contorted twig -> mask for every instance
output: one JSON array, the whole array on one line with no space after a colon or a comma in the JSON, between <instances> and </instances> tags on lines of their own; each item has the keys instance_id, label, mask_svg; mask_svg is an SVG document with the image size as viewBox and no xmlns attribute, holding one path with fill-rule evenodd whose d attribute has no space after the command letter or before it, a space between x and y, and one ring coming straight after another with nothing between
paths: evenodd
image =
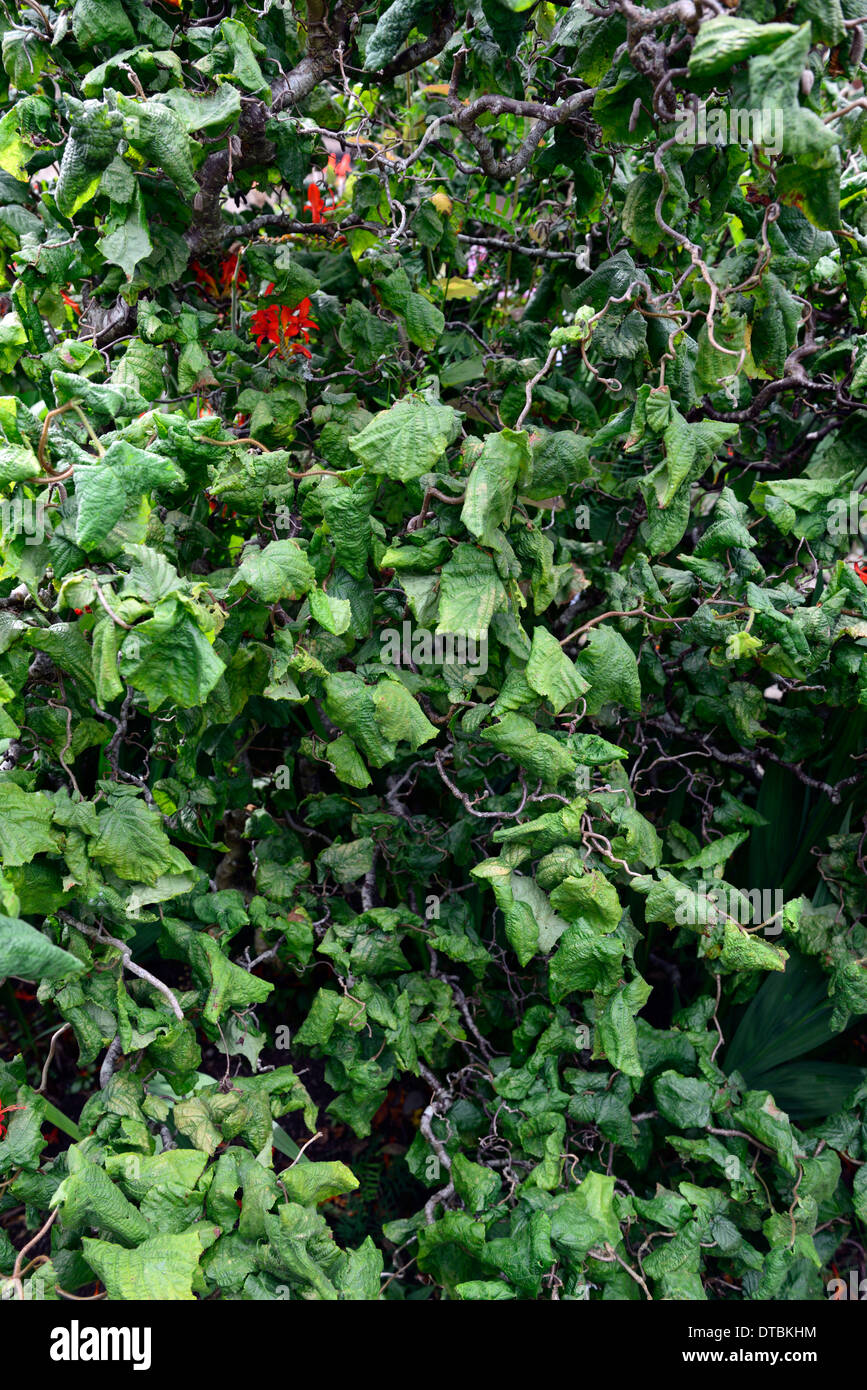
<instances>
[{"instance_id":1,"label":"contorted twig","mask_svg":"<svg viewBox=\"0 0 867 1390\"><path fill-rule=\"evenodd\" d=\"M184 1015L173 993L166 984L132 960L129 945L104 931L83 923L65 911L59 911L57 915L62 921L96 941L116 947L121 953L122 966L132 973L148 982L166 998L179 1021L184 1022Z\"/></svg>"}]
</instances>

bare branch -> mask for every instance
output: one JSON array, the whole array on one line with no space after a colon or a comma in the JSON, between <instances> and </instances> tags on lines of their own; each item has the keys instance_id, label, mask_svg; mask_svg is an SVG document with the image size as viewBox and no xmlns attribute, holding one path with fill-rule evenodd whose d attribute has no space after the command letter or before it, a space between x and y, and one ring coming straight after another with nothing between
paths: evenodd
<instances>
[{"instance_id":1,"label":"bare branch","mask_svg":"<svg viewBox=\"0 0 867 1390\"><path fill-rule=\"evenodd\" d=\"M126 943L104 931L83 923L65 911L58 911L59 919L96 941L114 946L120 951L122 964L128 971L149 983L165 997L179 1021L184 1022L184 1015L171 989L156 977L132 960L130 949Z\"/></svg>"}]
</instances>

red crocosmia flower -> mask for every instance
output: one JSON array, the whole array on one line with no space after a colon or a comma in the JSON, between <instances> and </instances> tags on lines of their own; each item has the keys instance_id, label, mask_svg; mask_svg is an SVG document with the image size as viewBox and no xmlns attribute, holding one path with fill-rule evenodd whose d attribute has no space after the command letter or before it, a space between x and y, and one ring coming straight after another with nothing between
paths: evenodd
<instances>
[{"instance_id":1,"label":"red crocosmia flower","mask_svg":"<svg viewBox=\"0 0 867 1390\"><path fill-rule=\"evenodd\" d=\"M347 150L342 156L338 164L336 159L336 155L332 153L328 158L328 166L336 176L337 179L345 179L347 176L351 167L351 157Z\"/></svg>"},{"instance_id":2,"label":"red crocosmia flower","mask_svg":"<svg viewBox=\"0 0 867 1390\"><path fill-rule=\"evenodd\" d=\"M228 295L231 291L233 280L239 287L247 282L247 277L245 272L242 268L238 269L238 257L236 253L221 262L220 269L220 290L222 295Z\"/></svg>"},{"instance_id":3,"label":"red crocosmia flower","mask_svg":"<svg viewBox=\"0 0 867 1390\"><path fill-rule=\"evenodd\" d=\"M219 290L214 276L209 272L196 260L191 260L190 266L197 281L200 285L215 297L219 297Z\"/></svg>"},{"instance_id":4,"label":"red crocosmia flower","mask_svg":"<svg viewBox=\"0 0 867 1390\"><path fill-rule=\"evenodd\" d=\"M267 341L276 344L270 356L284 347L291 352L311 356L310 350L305 345L309 340L309 329L318 329L318 324L309 317L312 302L306 296L296 307L270 304L252 314L252 334L260 350ZM271 284L266 288L266 295L273 291L275 285Z\"/></svg>"},{"instance_id":5,"label":"red crocosmia flower","mask_svg":"<svg viewBox=\"0 0 867 1390\"><path fill-rule=\"evenodd\" d=\"M852 561L855 572L862 581L867 585L867 565L861 564L857 561Z\"/></svg>"},{"instance_id":6,"label":"red crocosmia flower","mask_svg":"<svg viewBox=\"0 0 867 1390\"><path fill-rule=\"evenodd\" d=\"M77 315L81 315L81 305L68 296L64 291L60 291L60 296L63 302Z\"/></svg>"},{"instance_id":7,"label":"red crocosmia flower","mask_svg":"<svg viewBox=\"0 0 867 1390\"><path fill-rule=\"evenodd\" d=\"M304 210L309 210L311 213L311 222L316 224L324 222L323 213L325 209L325 203L320 190L317 184L311 182L308 186L308 200L304 205Z\"/></svg>"},{"instance_id":8,"label":"red crocosmia flower","mask_svg":"<svg viewBox=\"0 0 867 1390\"><path fill-rule=\"evenodd\" d=\"M238 269L238 256L233 254L219 263L219 283L213 274L207 270L195 259L189 263L198 284L214 299L224 299L230 294L234 282L239 286L246 284L247 276L243 269Z\"/></svg>"}]
</instances>

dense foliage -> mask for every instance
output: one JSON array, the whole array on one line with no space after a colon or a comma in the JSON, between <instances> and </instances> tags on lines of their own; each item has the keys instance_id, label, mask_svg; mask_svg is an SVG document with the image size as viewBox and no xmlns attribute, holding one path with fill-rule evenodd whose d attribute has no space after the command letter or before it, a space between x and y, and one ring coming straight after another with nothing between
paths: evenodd
<instances>
[{"instance_id":1,"label":"dense foliage","mask_svg":"<svg viewBox=\"0 0 867 1390\"><path fill-rule=\"evenodd\" d=\"M867 569L863 569L861 487L867 479L867 128L861 0L676 0L673 4L311 0L5 0L2 10L0 421L0 1041L0 1284L6 1297L297 1299L816 1299L865 1263L867 1125L864 735L867 718Z\"/></svg>"}]
</instances>

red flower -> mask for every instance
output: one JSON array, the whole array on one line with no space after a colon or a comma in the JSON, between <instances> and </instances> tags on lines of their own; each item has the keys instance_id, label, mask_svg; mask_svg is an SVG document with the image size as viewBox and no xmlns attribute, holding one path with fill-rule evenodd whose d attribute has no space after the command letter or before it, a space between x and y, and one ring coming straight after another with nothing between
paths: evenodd
<instances>
[{"instance_id":1,"label":"red flower","mask_svg":"<svg viewBox=\"0 0 867 1390\"><path fill-rule=\"evenodd\" d=\"M311 221L315 224L322 223L324 219L322 213L325 206L322 195L318 187L315 183L311 182L308 186L308 200L304 205L304 210L309 210L311 213Z\"/></svg>"},{"instance_id":2,"label":"red flower","mask_svg":"<svg viewBox=\"0 0 867 1390\"><path fill-rule=\"evenodd\" d=\"M63 302L77 315L81 315L81 305L68 296L62 289L60 292L60 296Z\"/></svg>"},{"instance_id":3,"label":"red flower","mask_svg":"<svg viewBox=\"0 0 867 1390\"><path fill-rule=\"evenodd\" d=\"M220 263L220 287L222 295L228 295L231 291L233 280L239 287L247 282L247 277L244 269L238 269L238 254L233 254Z\"/></svg>"},{"instance_id":4,"label":"red flower","mask_svg":"<svg viewBox=\"0 0 867 1390\"><path fill-rule=\"evenodd\" d=\"M311 352L305 345L309 340L309 329L318 329L318 324L308 317L312 306L309 297L305 297L297 306L270 304L252 314L252 334L261 350L266 341L276 344L271 356L283 346L291 352L299 352L310 358ZM266 288L266 295L271 294L274 289L273 283ZM291 342L287 340L301 338L303 342Z\"/></svg>"},{"instance_id":5,"label":"red flower","mask_svg":"<svg viewBox=\"0 0 867 1390\"><path fill-rule=\"evenodd\" d=\"M349 152L345 151L338 164L335 153L330 154L328 158L328 166L334 173L338 179L345 179L351 167L351 158Z\"/></svg>"},{"instance_id":6,"label":"red flower","mask_svg":"<svg viewBox=\"0 0 867 1390\"><path fill-rule=\"evenodd\" d=\"M231 291L233 280L239 285L246 283L247 276L243 270L239 270L236 279L237 255L233 254L220 263L220 276L219 285L213 274L207 270L196 260L190 261L190 266L198 283L215 299L225 298Z\"/></svg>"},{"instance_id":7,"label":"red flower","mask_svg":"<svg viewBox=\"0 0 867 1390\"><path fill-rule=\"evenodd\" d=\"M863 565L856 561L852 561L855 572L862 581L867 585L867 565Z\"/></svg>"},{"instance_id":8,"label":"red flower","mask_svg":"<svg viewBox=\"0 0 867 1390\"><path fill-rule=\"evenodd\" d=\"M191 260L190 266L196 279L199 284L215 297L218 297L219 293L216 281L211 273L205 270L197 260Z\"/></svg>"}]
</instances>

